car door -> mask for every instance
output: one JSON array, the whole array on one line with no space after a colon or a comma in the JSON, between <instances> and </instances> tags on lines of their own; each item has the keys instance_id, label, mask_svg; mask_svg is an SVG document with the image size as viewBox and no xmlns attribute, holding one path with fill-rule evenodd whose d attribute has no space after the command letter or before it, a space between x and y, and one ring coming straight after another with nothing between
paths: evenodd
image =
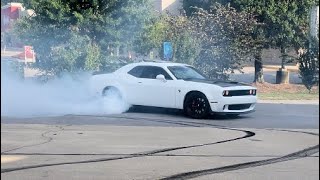
<instances>
[{"instance_id":1,"label":"car door","mask_svg":"<svg viewBox=\"0 0 320 180\"><path fill-rule=\"evenodd\" d=\"M122 82L126 85L124 85L126 94L126 100L129 104L136 105L142 105L141 102L141 98L143 97L143 93L141 89L141 82L142 84L140 77L142 73L145 66L137 66L135 67L129 71L128 71L124 82Z\"/></svg>"},{"instance_id":2,"label":"car door","mask_svg":"<svg viewBox=\"0 0 320 180\"><path fill-rule=\"evenodd\" d=\"M157 66L141 66L133 71L136 77L136 79L132 81L130 89L131 93L131 99L134 103L133 104L139 105L150 106L161 107L174 108L176 107L175 96L175 86L174 81L170 75L162 68ZM161 81L155 77L160 74L164 75L167 81ZM129 73L130 75L130 70Z\"/></svg>"}]
</instances>

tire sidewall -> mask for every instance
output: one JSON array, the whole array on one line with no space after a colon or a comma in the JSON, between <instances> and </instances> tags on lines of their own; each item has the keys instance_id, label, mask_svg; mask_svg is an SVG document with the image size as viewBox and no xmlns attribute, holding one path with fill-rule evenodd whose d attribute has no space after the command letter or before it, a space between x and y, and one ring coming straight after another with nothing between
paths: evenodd
<instances>
[{"instance_id":1,"label":"tire sidewall","mask_svg":"<svg viewBox=\"0 0 320 180\"><path fill-rule=\"evenodd\" d=\"M210 110L210 106L208 101L205 95L199 92L194 92L190 94L186 97L186 99L184 103L184 113L188 116L192 118L197 119L206 118L208 115ZM187 107L190 101L192 101L197 98L201 98L204 99L205 107L205 111L204 109L203 113L199 114L196 113L191 111L190 107Z\"/></svg>"},{"instance_id":2,"label":"tire sidewall","mask_svg":"<svg viewBox=\"0 0 320 180\"><path fill-rule=\"evenodd\" d=\"M111 86L112 87L107 87L103 89L102 94L103 97L111 97L109 96L115 97L121 99L122 99L122 96L120 91L116 88Z\"/></svg>"}]
</instances>

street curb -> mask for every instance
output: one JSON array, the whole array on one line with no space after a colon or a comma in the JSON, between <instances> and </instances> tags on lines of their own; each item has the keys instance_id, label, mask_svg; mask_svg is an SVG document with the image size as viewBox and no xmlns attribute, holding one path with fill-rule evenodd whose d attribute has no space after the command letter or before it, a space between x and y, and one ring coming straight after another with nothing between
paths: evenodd
<instances>
[{"instance_id":1,"label":"street curb","mask_svg":"<svg viewBox=\"0 0 320 180\"><path fill-rule=\"evenodd\" d=\"M262 103L275 104L304 104L315 105L319 105L319 100L258 100L257 104L258 103Z\"/></svg>"}]
</instances>

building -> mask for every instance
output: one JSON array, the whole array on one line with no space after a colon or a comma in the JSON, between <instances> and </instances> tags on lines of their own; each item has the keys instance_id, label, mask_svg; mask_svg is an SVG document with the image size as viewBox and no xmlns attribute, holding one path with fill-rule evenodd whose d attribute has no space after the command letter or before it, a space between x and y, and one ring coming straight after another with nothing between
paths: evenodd
<instances>
[{"instance_id":1,"label":"building","mask_svg":"<svg viewBox=\"0 0 320 180\"><path fill-rule=\"evenodd\" d=\"M182 9L182 0L154 0L154 7L157 12L162 13L168 13L174 15L178 15L182 14L180 13Z\"/></svg>"},{"instance_id":2,"label":"building","mask_svg":"<svg viewBox=\"0 0 320 180\"><path fill-rule=\"evenodd\" d=\"M6 5L1 7L1 56L4 57L9 57L14 60L16 60L24 62L34 62L35 58L35 54L34 53L31 46L25 46L11 33L13 26L14 23L19 19L26 16L30 16L34 15L34 11L30 10L26 10L21 3L9 3Z\"/></svg>"},{"instance_id":3,"label":"building","mask_svg":"<svg viewBox=\"0 0 320 180\"><path fill-rule=\"evenodd\" d=\"M31 10L25 10L25 9L21 3L9 3L6 5L1 7L1 32L6 32L10 30L12 28L12 24L17 20L22 17L30 15L28 16L31 16L34 12Z\"/></svg>"}]
</instances>

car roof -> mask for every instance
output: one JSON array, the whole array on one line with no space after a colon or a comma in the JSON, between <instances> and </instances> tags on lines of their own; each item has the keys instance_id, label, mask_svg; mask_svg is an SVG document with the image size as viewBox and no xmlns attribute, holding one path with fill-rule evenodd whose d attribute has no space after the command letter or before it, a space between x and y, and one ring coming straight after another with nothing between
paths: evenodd
<instances>
[{"instance_id":1,"label":"car roof","mask_svg":"<svg viewBox=\"0 0 320 180\"><path fill-rule=\"evenodd\" d=\"M158 61L154 62L139 62L131 63L122 67L115 72L120 72L127 71L133 68L133 67L140 66L156 66L160 67L165 68L169 66L189 66L188 64L176 63L164 61Z\"/></svg>"},{"instance_id":2,"label":"car roof","mask_svg":"<svg viewBox=\"0 0 320 180\"><path fill-rule=\"evenodd\" d=\"M178 63L171 62L165 61L158 61L154 62L141 62L133 63L131 64L138 65L142 65L142 66L144 65L153 66L151 65L156 66L164 67L171 66L185 66L188 64Z\"/></svg>"}]
</instances>

